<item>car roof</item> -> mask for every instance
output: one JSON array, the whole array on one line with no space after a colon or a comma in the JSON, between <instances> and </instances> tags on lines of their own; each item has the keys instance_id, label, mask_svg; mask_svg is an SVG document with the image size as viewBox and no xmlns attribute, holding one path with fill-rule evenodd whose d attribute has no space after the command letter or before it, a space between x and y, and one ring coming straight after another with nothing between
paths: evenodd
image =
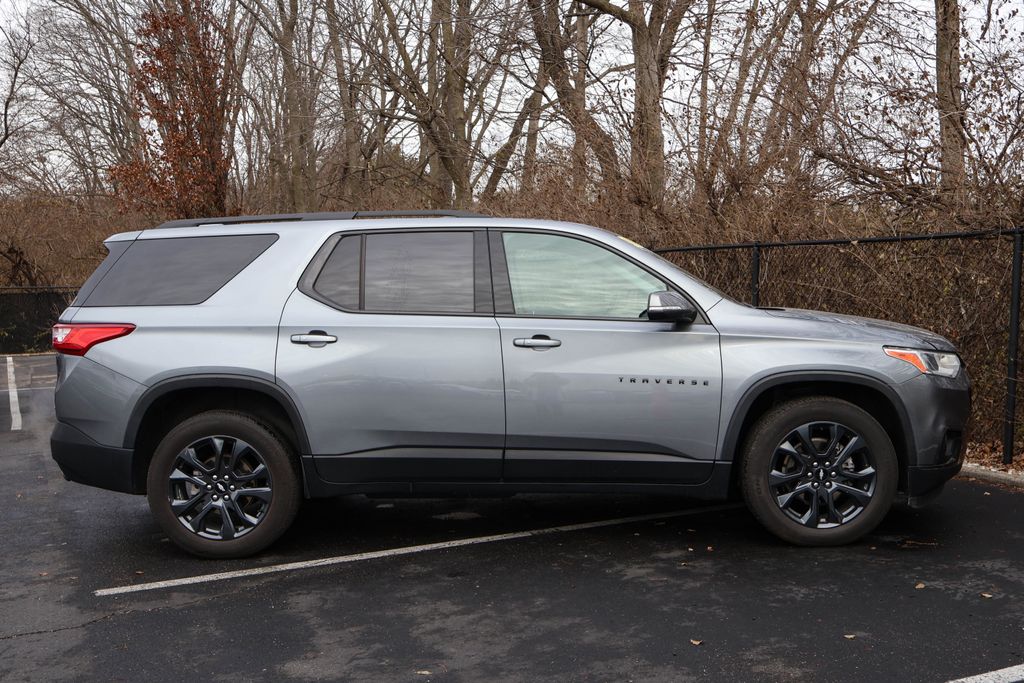
<instances>
[{"instance_id":1,"label":"car roof","mask_svg":"<svg viewBox=\"0 0 1024 683\"><path fill-rule=\"evenodd\" d=\"M259 221L224 224L212 223L183 227L161 227L113 234L106 241L120 241L140 239L162 239L167 238L274 233L284 238L291 232L330 234L341 232L359 232L408 228L418 229L433 228L517 228L551 230L595 237L605 237L616 234L591 226L568 222L518 218L476 216L472 217L387 218L374 218Z\"/></svg>"}]
</instances>

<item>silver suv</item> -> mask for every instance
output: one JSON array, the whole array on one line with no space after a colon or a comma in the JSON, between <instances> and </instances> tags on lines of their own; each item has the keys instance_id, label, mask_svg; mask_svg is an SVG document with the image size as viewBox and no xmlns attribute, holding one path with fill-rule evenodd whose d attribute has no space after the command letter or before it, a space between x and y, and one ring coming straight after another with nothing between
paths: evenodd
<instances>
[{"instance_id":1,"label":"silver suv","mask_svg":"<svg viewBox=\"0 0 1024 683\"><path fill-rule=\"evenodd\" d=\"M876 527L899 494L913 505L930 499L960 469L970 398L968 378L950 341L924 330L886 322L803 310L753 308L736 302L666 260L616 234L577 224L479 216L457 212L356 213L201 219L167 223L157 229L113 235L106 243L109 253L52 330L59 372L52 454L69 480L148 497L153 515L172 540L193 554L233 558L261 551L289 528L302 498L344 494L440 496L548 492L625 492L721 499L740 492L757 520L779 537L801 545L847 544Z\"/></svg>"}]
</instances>

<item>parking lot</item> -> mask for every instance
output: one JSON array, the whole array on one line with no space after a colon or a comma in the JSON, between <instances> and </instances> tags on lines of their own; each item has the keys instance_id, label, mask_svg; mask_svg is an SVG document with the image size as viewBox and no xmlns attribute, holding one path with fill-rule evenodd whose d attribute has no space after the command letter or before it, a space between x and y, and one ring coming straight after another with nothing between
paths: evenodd
<instances>
[{"instance_id":1,"label":"parking lot","mask_svg":"<svg viewBox=\"0 0 1024 683\"><path fill-rule=\"evenodd\" d=\"M258 558L232 562L194 560L170 544L151 520L145 499L66 483L48 454L55 370L52 356L13 357L14 390L6 382L0 395L0 548L0 679L219 680L553 680L564 681L729 679L733 680L944 681L1022 665L1024 653L1024 494L960 478L932 506L920 511L897 507L874 535L854 546L831 549L796 549L771 538L740 506L696 504L666 498L529 496L492 500L373 500L362 497L308 502L285 539Z\"/></svg>"}]
</instances>

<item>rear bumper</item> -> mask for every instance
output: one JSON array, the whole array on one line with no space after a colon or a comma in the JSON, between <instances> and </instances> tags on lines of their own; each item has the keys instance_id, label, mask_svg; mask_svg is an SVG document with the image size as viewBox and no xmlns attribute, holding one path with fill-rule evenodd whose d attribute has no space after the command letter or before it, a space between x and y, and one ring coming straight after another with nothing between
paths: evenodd
<instances>
[{"instance_id":1,"label":"rear bumper","mask_svg":"<svg viewBox=\"0 0 1024 683\"><path fill-rule=\"evenodd\" d=\"M142 493L135 485L133 470L134 452L130 449L106 446L98 443L79 430L65 423L57 422L51 437L51 454L67 480L101 488L128 493Z\"/></svg>"}]
</instances>

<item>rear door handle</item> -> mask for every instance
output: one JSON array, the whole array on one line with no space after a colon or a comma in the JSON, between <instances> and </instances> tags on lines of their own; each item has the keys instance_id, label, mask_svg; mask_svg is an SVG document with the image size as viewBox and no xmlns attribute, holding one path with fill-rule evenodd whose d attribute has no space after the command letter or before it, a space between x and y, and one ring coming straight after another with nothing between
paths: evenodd
<instances>
[{"instance_id":1,"label":"rear door handle","mask_svg":"<svg viewBox=\"0 0 1024 683\"><path fill-rule=\"evenodd\" d=\"M313 330L305 334L295 334L290 337L291 342L297 344L305 344L315 348L319 348L331 343L335 343L338 339L335 335L330 335L320 330Z\"/></svg>"},{"instance_id":2,"label":"rear door handle","mask_svg":"<svg viewBox=\"0 0 1024 683\"><path fill-rule=\"evenodd\" d=\"M531 338L514 338L513 343L515 347L542 349L549 348L559 347L562 342L556 339L552 339L545 335L535 335Z\"/></svg>"}]
</instances>

